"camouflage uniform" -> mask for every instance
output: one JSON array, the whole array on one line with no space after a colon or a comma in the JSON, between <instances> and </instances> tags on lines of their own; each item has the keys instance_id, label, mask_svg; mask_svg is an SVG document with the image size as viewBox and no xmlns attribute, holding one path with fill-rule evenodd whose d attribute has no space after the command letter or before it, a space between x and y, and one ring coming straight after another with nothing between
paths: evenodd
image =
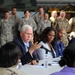
<instances>
[{"instance_id":1,"label":"camouflage uniform","mask_svg":"<svg viewBox=\"0 0 75 75\"><path fill-rule=\"evenodd\" d=\"M42 16L38 15L40 14L38 12L34 17L34 19L37 25L38 25L38 24L41 20L41 18L42 20L44 15Z\"/></svg>"},{"instance_id":2,"label":"camouflage uniform","mask_svg":"<svg viewBox=\"0 0 75 75\"><path fill-rule=\"evenodd\" d=\"M74 17L69 20L70 28L70 32L75 32L75 17Z\"/></svg>"},{"instance_id":3,"label":"camouflage uniform","mask_svg":"<svg viewBox=\"0 0 75 75\"><path fill-rule=\"evenodd\" d=\"M61 18L57 18L57 22L56 20L57 24L57 27L55 28L59 29L62 28L66 30L68 33L69 29L69 21L65 18L63 21Z\"/></svg>"},{"instance_id":4,"label":"camouflage uniform","mask_svg":"<svg viewBox=\"0 0 75 75\"><path fill-rule=\"evenodd\" d=\"M66 48L66 46L67 46L69 42L68 39L67 35L65 35L61 40Z\"/></svg>"},{"instance_id":5,"label":"camouflage uniform","mask_svg":"<svg viewBox=\"0 0 75 75\"><path fill-rule=\"evenodd\" d=\"M37 34L41 34L42 31L47 27L51 27L51 22L48 20L46 23L44 19L42 19L40 23L38 25L37 30Z\"/></svg>"},{"instance_id":6,"label":"camouflage uniform","mask_svg":"<svg viewBox=\"0 0 75 75\"><path fill-rule=\"evenodd\" d=\"M37 30L37 26L33 18L30 17L29 19L25 18L22 19L19 25L18 31L19 30L20 32L20 28L24 25L30 25L33 29L33 31L36 31Z\"/></svg>"},{"instance_id":7,"label":"camouflage uniform","mask_svg":"<svg viewBox=\"0 0 75 75\"><path fill-rule=\"evenodd\" d=\"M51 25L56 31L57 23L57 18L56 20L52 17L50 17Z\"/></svg>"},{"instance_id":8,"label":"camouflage uniform","mask_svg":"<svg viewBox=\"0 0 75 75\"><path fill-rule=\"evenodd\" d=\"M39 41L39 37L41 37L39 35L40 31L39 27L40 29L40 22L44 17L44 13L41 17L39 13L40 12L36 13L34 17L33 18L35 21L37 25L37 31L35 33L35 40L38 41Z\"/></svg>"},{"instance_id":9,"label":"camouflage uniform","mask_svg":"<svg viewBox=\"0 0 75 75\"><path fill-rule=\"evenodd\" d=\"M0 68L0 75L27 75L25 73L20 71L21 70L16 69L16 67L11 67L9 68Z\"/></svg>"},{"instance_id":10,"label":"camouflage uniform","mask_svg":"<svg viewBox=\"0 0 75 75\"><path fill-rule=\"evenodd\" d=\"M62 28L66 30L66 32L70 31L69 30L69 21L65 18L63 21L61 18L57 18L57 27L56 28L58 29ZM67 33L66 34L64 38L62 38L62 41L66 47L68 44L68 40Z\"/></svg>"},{"instance_id":11,"label":"camouflage uniform","mask_svg":"<svg viewBox=\"0 0 75 75\"><path fill-rule=\"evenodd\" d=\"M10 18L7 22L5 19L2 19L0 23L0 27L1 37L1 46L8 42L13 40L13 37L12 28L14 24L14 23Z\"/></svg>"},{"instance_id":12,"label":"camouflage uniform","mask_svg":"<svg viewBox=\"0 0 75 75\"><path fill-rule=\"evenodd\" d=\"M20 22L21 19L16 15L15 16L11 15L10 18L11 19L14 21L13 32L14 39L17 35L18 37L19 32L18 31L18 26Z\"/></svg>"}]
</instances>

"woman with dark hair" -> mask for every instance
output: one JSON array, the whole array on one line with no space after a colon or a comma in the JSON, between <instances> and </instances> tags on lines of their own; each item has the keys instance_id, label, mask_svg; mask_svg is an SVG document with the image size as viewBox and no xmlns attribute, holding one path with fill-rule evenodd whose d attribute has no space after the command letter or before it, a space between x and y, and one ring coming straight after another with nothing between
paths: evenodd
<instances>
[{"instance_id":1,"label":"woman with dark hair","mask_svg":"<svg viewBox=\"0 0 75 75\"><path fill-rule=\"evenodd\" d=\"M75 43L73 43L67 46L65 49L63 53L63 56L59 62L59 65L62 67L65 66L60 72L57 72L49 75L75 75ZM66 66L65 66L66 65Z\"/></svg>"},{"instance_id":2,"label":"woman with dark hair","mask_svg":"<svg viewBox=\"0 0 75 75\"><path fill-rule=\"evenodd\" d=\"M0 75L25 75L25 74L21 72L16 68L19 63L20 63L20 59L21 53L18 47L19 46L14 45L16 44L12 42L8 42L10 43L7 43L0 48Z\"/></svg>"},{"instance_id":3,"label":"woman with dark hair","mask_svg":"<svg viewBox=\"0 0 75 75\"><path fill-rule=\"evenodd\" d=\"M56 54L53 47L51 43L52 43L55 37L55 32L54 28L50 27L46 27L48 28L45 28L40 37L40 41L41 39L40 44L43 46L37 50L38 55L40 60L46 59L45 58L47 54L48 59L49 58L55 58L56 56Z\"/></svg>"}]
</instances>

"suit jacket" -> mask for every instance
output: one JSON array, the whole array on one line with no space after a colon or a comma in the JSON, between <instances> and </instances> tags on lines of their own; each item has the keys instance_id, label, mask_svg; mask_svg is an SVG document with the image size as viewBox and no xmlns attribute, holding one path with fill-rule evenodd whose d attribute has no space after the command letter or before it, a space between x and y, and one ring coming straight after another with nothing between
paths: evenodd
<instances>
[{"instance_id":1,"label":"suit jacket","mask_svg":"<svg viewBox=\"0 0 75 75\"><path fill-rule=\"evenodd\" d=\"M60 41L57 40L56 43L55 47L56 51L56 57L62 56L63 54L63 52L65 48L64 44Z\"/></svg>"},{"instance_id":2,"label":"suit jacket","mask_svg":"<svg viewBox=\"0 0 75 75\"><path fill-rule=\"evenodd\" d=\"M19 36L18 38L14 39L13 43L14 41L18 46L20 49L22 54L21 59L22 65L26 64L33 60L37 60L38 58L36 51L34 51L32 55L34 56L31 56L29 52L30 51L26 52L26 48L21 38ZM29 44L29 46L28 51L31 46L32 45L30 41Z\"/></svg>"}]
</instances>

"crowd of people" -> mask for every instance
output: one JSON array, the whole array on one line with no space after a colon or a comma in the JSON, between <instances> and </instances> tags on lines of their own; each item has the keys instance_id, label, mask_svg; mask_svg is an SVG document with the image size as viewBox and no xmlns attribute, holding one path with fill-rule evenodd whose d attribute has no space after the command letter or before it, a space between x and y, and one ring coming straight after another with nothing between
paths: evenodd
<instances>
[{"instance_id":1,"label":"crowd of people","mask_svg":"<svg viewBox=\"0 0 75 75\"><path fill-rule=\"evenodd\" d=\"M64 57L68 62L69 60L69 64L67 63L65 64L69 67L73 67L74 65L75 60L74 58L72 63L70 63L69 59L72 56L68 57L68 59L65 55L65 51L67 56L67 53L69 55L67 51L68 49L68 45L75 42L75 38L72 36L73 39L72 40L68 38L69 33L74 32L75 32L74 19L74 17L72 17L69 21L66 17L66 12L63 10L60 11L60 15L58 17L57 11L55 10L51 12L51 15L49 19L49 14L46 12L45 11L43 7L40 7L38 10L37 14L34 15L34 17L31 17L31 14L29 10L25 10L24 13L24 17L22 18L18 18L20 17L16 15L17 10L14 6L11 10L11 15L7 10L4 15L4 18L0 20L0 51L0 67L3 67L4 69L4 71L8 71L7 74L10 70L10 73L12 73L13 69L9 67L17 66L20 61L22 64L23 65L28 64L33 65L37 65L39 60L42 60L46 58L46 55L49 58L53 58L60 57L61 55L62 59L60 60L60 65L62 65L62 60ZM17 73L14 69L15 74ZM75 49L73 46L74 49L70 48L73 50ZM52 75L56 75L58 74L54 74ZM73 62L73 66L72 64Z\"/></svg>"}]
</instances>

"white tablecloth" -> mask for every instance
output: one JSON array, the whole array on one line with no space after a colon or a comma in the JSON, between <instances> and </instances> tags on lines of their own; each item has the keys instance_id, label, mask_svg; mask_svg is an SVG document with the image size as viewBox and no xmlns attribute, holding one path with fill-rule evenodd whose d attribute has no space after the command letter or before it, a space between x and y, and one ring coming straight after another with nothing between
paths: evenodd
<instances>
[{"instance_id":1,"label":"white tablecloth","mask_svg":"<svg viewBox=\"0 0 75 75\"><path fill-rule=\"evenodd\" d=\"M45 60L43 60L39 61L39 64L37 65L26 65L22 66L20 70L25 72L26 74L27 75L48 75L54 72L60 71L62 68L57 64L56 59L51 60L49 59ZM47 61L47 65L50 64L52 65L47 66L41 66L41 64L44 64L45 65L45 61Z\"/></svg>"}]
</instances>

